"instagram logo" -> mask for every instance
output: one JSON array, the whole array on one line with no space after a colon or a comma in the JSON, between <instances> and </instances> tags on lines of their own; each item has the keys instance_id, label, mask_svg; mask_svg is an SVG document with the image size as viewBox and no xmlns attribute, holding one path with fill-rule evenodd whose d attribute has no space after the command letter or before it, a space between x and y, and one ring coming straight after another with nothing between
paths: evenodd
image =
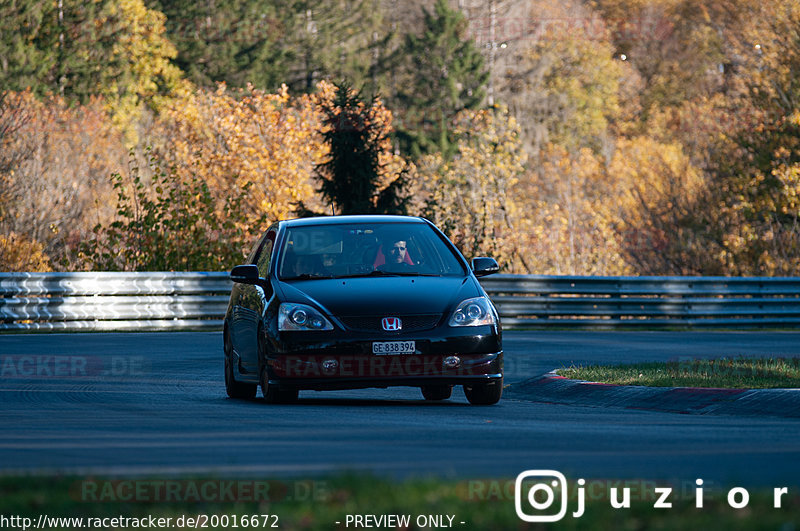
<instances>
[{"instance_id":1,"label":"instagram logo","mask_svg":"<svg viewBox=\"0 0 800 531\"><path fill-rule=\"evenodd\" d=\"M528 522L555 522L560 520L565 516L567 509L567 485L565 476L560 472L553 470L526 470L517 476L515 484L515 509L519 518ZM557 498L560 501L556 504Z\"/></svg>"},{"instance_id":2,"label":"instagram logo","mask_svg":"<svg viewBox=\"0 0 800 531\"><path fill-rule=\"evenodd\" d=\"M556 470L527 470L517 476L517 480L514 486L514 507L517 511L517 517L527 522L559 522L567 513L567 480L562 473ZM583 488L578 488L578 510L572 515L577 518L583 515L584 507ZM577 484L582 486L586 484L585 479L579 479Z\"/></svg>"}]
</instances>

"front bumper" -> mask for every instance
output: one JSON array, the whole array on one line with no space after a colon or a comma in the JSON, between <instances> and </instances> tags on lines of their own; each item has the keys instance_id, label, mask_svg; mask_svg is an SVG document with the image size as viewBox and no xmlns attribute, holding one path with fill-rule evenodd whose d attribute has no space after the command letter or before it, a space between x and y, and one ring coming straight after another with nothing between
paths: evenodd
<instances>
[{"instance_id":1,"label":"front bumper","mask_svg":"<svg viewBox=\"0 0 800 531\"><path fill-rule=\"evenodd\" d=\"M501 380L503 373L503 355L499 336L491 326L478 329L451 331L445 336L435 331L424 334L383 336L345 335L333 334L326 340L311 341L307 333L282 334L280 342L273 343L266 360L270 383L304 389L324 390L400 386L449 385L471 385ZM373 341L402 341L415 340L416 352L408 354L372 354Z\"/></svg>"},{"instance_id":2,"label":"front bumper","mask_svg":"<svg viewBox=\"0 0 800 531\"><path fill-rule=\"evenodd\" d=\"M324 390L400 386L447 385L471 385L502 379L503 353L483 355L456 356L460 361L457 367L445 367L445 356L419 356L409 355L362 357L358 356L340 356L282 357L271 361L270 383L306 389Z\"/></svg>"}]
</instances>

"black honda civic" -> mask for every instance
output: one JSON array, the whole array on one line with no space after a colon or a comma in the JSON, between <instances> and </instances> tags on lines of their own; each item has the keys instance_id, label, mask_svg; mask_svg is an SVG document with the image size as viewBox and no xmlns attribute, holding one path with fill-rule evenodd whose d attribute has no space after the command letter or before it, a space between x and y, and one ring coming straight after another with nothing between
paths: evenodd
<instances>
[{"instance_id":1,"label":"black honda civic","mask_svg":"<svg viewBox=\"0 0 800 531\"><path fill-rule=\"evenodd\" d=\"M224 375L227 394L234 398L254 398L259 384L266 402L296 401L299 389L324 390L398 386L419 387L426 400L448 400L454 385L462 385L469 403L487 405L499 402L503 385L503 359L500 322L497 311L476 278L499 271L496 260L479 256L469 264L447 237L428 220L416 217L363 215L295 219L273 223L255 245L245 263L230 271L234 284L224 322Z\"/></svg>"}]
</instances>

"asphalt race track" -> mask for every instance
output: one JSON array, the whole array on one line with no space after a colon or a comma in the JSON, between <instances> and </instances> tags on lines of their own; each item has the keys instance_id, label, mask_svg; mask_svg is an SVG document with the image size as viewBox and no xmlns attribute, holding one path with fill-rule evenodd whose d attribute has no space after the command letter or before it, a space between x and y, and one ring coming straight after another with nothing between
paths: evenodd
<instances>
[{"instance_id":1,"label":"asphalt race track","mask_svg":"<svg viewBox=\"0 0 800 531\"><path fill-rule=\"evenodd\" d=\"M512 478L525 469L557 469L574 478L637 479L692 483L702 477L707 485L800 486L800 419L699 415L574 406L506 399L492 407L469 407L460 388L447 403L425 403L418 389L403 388L326 392L302 391L298 405L276 405L227 399L223 386L221 333L92 334L0 335L0 403L0 474L200 475L278 477L315 477L344 469L398 477L433 476L444 478ZM506 384L513 384L571 363L606 363L747 355L800 356L800 332L552 332L505 332Z\"/></svg>"}]
</instances>

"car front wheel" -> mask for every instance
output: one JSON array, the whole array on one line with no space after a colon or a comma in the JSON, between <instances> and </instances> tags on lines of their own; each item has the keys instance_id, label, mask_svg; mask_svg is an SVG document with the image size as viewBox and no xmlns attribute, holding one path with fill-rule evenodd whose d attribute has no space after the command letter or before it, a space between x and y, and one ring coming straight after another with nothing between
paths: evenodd
<instances>
[{"instance_id":1,"label":"car front wheel","mask_svg":"<svg viewBox=\"0 0 800 531\"><path fill-rule=\"evenodd\" d=\"M299 390L295 388L290 388L269 383L268 373L266 367L262 368L260 380L263 398L268 403L291 403L297 401L299 394Z\"/></svg>"},{"instance_id":2,"label":"car front wheel","mask_svg":"<svg viewBox=\"0 0 800 531\"><path fill-rule=\"evenodd\" d=\"M298 388L292 388L269 383L269 377L266 362L266 358L263 354L263 343L259 342L259 359L263 361L260 373L260 384L264 400L268 403L289 403L297 401L299 394Z\"/></svg>"},{"instance_id":3,"label":"car front wheel","mask_svg":"<svg viewBox=\"0 0 800 531\"><path fill-rule=\"evenodd\" d=\"M501 398L503 387L503 379L484 383L464 386L464 392L467 399L472 405L492 405L497 403Z\"/></svg>"}]
</instances>

